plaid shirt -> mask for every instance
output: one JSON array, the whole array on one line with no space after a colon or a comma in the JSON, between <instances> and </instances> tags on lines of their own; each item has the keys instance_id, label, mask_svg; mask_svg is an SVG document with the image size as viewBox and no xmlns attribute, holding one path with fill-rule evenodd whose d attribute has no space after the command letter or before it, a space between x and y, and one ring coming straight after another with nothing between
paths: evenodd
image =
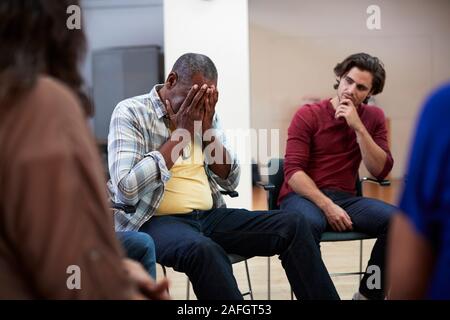
<instances>
[{"instance_id":1,"label":"plaid shirt","mask_svg":"<svg viewBox=\"0 0 450 320\"><path fill-rule=\"evenodd\" d=\"M150 93L121 101L116 107L112 115L108 140L108 158L109 170L111 178L108 182L108 188L114 201L128 205L136 206L136 212L132 214L127 214L122 211L116 210L114 214L116 231L138 230L154 213L160 204L165 190L165 185L172 176L162 155L158 150L170 137L170 132L164 121L166 110L164 105L160 99L157 91L163 85L156 85ZM212 193L214 208L226 206L219 189L234 190L239 182L240 168L236 157L227 145L224 133L220 128L217 113L213 121L213 126L216 130L216 134L231 156L231 170L227 179L222 179L211 171L205 163L204 166Z\"/></svg>"}]
</instances>

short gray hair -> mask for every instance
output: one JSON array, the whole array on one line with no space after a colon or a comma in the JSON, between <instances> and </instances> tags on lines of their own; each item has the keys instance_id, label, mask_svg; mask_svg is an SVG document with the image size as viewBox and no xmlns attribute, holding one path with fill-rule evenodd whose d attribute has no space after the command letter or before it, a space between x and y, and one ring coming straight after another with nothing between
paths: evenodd
<instances>
[{"instance_id":1,"label":"short gray hair","mask_svg":"<svg viewBox=\"0 0 450 320\"><path fill-rule=\"evenodd\" d=\"M191 80L194 74L199 73L203 75L205 79L216 81L218 77L217 70L212 60L207 56L202 54L192 53L186 53L179 57L173 66L172 72L175 72L178 76L179 81L187 83Z\"/></svg>"}]
</instances>

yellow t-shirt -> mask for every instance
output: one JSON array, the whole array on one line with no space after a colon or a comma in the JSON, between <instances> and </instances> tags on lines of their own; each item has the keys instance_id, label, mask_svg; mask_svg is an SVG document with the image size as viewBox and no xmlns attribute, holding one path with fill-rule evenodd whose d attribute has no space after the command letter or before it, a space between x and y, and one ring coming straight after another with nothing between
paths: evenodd
<instances>
[{"instance_id":1,"label":"yellow t-shirt","mask_svg":"<svg viewBox=\"0 0 450 320\"><path fill-rule=\"evenodd\" d=\"M180 156L170 170L172 176L165 186L165 190L161 204L156 211L156 215L176 214L189 213L195 210L208 210L212 208L213 202L211 191L203 163L203 152L201 144L197 143L190 143L183 151L184 156ZM195 147L192 149L192 144Z\"/></svg>"}]
</instances>

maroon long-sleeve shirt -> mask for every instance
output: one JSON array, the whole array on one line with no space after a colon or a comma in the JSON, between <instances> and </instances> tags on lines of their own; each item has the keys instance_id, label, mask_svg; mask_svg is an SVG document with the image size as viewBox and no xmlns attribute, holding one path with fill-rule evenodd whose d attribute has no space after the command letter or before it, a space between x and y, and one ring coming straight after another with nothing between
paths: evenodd
<instances>
[{"instance_id":1,"label":"maroon long-sleeve shirt","mask_svg":"<svg viewBox=\"0 0 450 320\"><path fill-rule=\"evenodd\" d=\"M289 127L284 166L284 182L279 195L279 203L289 193L294 192L287 182L295 172L303 170L315 183L319 189L332 189L344 191L355 194L355 183L362 158L355 131L347 125L345 119L334 119L335 111L329 99L315 104L308 104L300 107L294 116ZM382 179L389 173L393 165L393 159L388 146L384 112L379 107L361 104L358 108L358 114L362 122L377 145L381 147L388 155L383 170L376 178Z\"/></svg>"}]
</instances>

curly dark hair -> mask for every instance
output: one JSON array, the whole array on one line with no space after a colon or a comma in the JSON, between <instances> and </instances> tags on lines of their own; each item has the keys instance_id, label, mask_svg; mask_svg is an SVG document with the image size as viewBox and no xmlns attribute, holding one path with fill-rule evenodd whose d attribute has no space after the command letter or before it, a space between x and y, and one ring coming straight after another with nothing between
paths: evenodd
<instances>
[{"instance_id":1,"label":"curly dark hair","mask_svg":"<svg viewBox=\"0 0 450 320\"><path fill-rule=\"evenodd\" d=\"M338 88L340 80L339 79L350 71L354 66L361 70L370 72L373 77L371 93L373 96L382 92L385 84L386 74L383 63L376 57L370 55L366 53L357 53L349 56L344 60L336 65L334 69L334 73L338 78L337 82L334 86L334 90Z\"/></svg>"},{"instance_id":2,"label":"curly dark hair","mask_svg":"<svg viewBox=\"0 0 450 320\"><path fill-rule=\"evenodd\" d=\"M80 98L86 115L92 115L93 109L87 97L82 91L83 81L78 68L78 64L84 57L86 49L86 39L82 29L69 30L66 26L66 21L68 17L67 8L71 5L79 5L79 0L1 0L0 5L0 41L1 45L0 58L0 101L8 100L26 92L33 87L39 74L47 74L61 81L71 88Z\"/></svg>"}]
</instances>

